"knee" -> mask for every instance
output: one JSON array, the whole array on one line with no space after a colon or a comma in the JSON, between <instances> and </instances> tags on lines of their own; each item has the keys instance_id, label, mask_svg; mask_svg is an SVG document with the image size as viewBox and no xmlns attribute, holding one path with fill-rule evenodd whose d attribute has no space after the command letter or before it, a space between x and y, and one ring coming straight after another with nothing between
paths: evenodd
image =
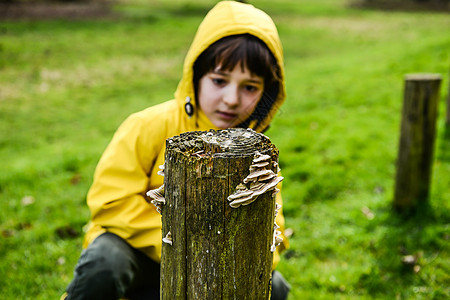
<instances>
[{"instance_id":1,"label":"knee","mask_svg":"<svg viewBox=\"0 0 450 300\"><path fill-rule=\"evenodd\" d=\"M84 250L75 269L75 276L71 286L73 287L68 289L69 295L83 291L83 293L90 293L87 291L96 291L94 293L113 294L115 298L122 296L125 292L126 288L130 283L132 279L132 271L125 248L121 244L120 238L113 235L104 234L96 239L88 248Z\"/></svg>"},{"instance_id":2,"label":"knee","mask_svg":"<svg viewBox=\"0 0 450 300\"><path fill-rule=\"evenodd\" d=\"M272 276L272 289L271 300L283 300L287 299L290 289L291 288L289 284L284 278L281 274L281 273L277 271L273 271Z\"/></svg>"},{"instance_id":3,"label":"knee","mask_svg":"<svg viewBox=\"0 0 450 300\"><path fill-rule=\"evenodd\" d=\"M111 274L109 275L117 274L126 269L127 271L129 263L127 255L123 248L115 239L121 239L115 236L111 237L105 234L98 238L83 252L76 270L77 271L96 274L96 273Z\"/></svg>"},{"instance_id":4,"label":"knee","mask_svg":"<svg viewBox=\"0 0 450 300\"><path fill-rule=\"evenodd\" d=\"M122 270L126 270L130 268L131 260L131 247L121 238L113 234L109 233L105 233L97 238L88 249L88 251L90 247L92 258L96 260L96 263L99 267L111 272L116 273L120 272Z\"/></svg>"}]
</instances>

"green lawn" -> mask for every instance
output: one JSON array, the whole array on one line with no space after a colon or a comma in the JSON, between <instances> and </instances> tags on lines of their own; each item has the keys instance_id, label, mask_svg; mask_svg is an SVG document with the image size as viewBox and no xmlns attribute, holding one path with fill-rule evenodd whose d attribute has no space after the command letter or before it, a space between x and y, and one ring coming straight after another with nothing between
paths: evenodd
<instances>
[{"instance_id":1,"label":"green lawn","mask_svg":"<svg viewBox=\"0 0 450 300\"><path fill-rule=\"evenodd\" d=\"M280 149L280 163L284 177L284 211L288 226L294 230L290 247L278 267L292 285L291 299L448 299L450 295L450 229L450 138L445 139L445 100L448 90L450 42L450 19L448 14L438 13L361 10L348 7L346 0L255 0L250 2L268 12L276 22L284 45L288 98L267 134ZM115 19L66 21L0 21L0 290L2 299L57 299L69 282L80 251L84 227L90 216L84 201L97 161L118 125L131 113L171 98L180 78L183 59L197 27L204 15L217 1L130 1L115 8L122 16ZM429 207L408 218L398 216L391 211L403 94L403 76L415 72L439 73L443 77L431 191ZM402 258L407 255L416 255L416 266L403 265Z\"/></svg>"}]
</instances>

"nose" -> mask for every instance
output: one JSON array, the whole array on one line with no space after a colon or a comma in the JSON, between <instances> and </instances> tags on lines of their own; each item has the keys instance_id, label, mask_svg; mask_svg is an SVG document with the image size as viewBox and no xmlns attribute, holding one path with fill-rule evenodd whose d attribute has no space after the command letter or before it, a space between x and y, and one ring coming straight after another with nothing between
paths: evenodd
<instances>
[{"instance_id":1,"label":"nose","mask_svg":"<svg viewBox=\"0 0 450 300\"><path fill-rule=\"evenodd\" d=\"M239 90L237 86L235 85L229 85L224 91L223 98L223 102L229 106L230 107L234 107L238 105L240 100L239 97Z\"/></svg>"}]
</instances>

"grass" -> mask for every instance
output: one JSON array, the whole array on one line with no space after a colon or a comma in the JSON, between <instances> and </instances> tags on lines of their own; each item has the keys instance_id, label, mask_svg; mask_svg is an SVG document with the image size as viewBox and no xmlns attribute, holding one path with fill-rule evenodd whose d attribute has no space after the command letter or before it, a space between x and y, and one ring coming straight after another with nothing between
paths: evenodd
<instances>
[{"instance_id":1,"label":"grass","mask_svg":"<svg viewBox=\"0 0 450 300\"><path fill-rule=\"evenodd\" d=\"M287 226L294 230L290 249L285 253L279 268L292 285L291 299L446 299L450 297L449 270L450 139L445 138L444 114L448 83L450 38L445 30L449 25L448 15L436 13L375 11L350 8L345 0L287 0L271 1L261 0L251 2L268 12L276 22L284 45L288 99L267 133L280 150L280 162L285 179L283 193ZM90 216L84 201L96 163L118 125L131 113L171 98L178 82L185 53L202 18L215 1L179 1L128 2L114 7L123 17L116 19L65 21L0 21L0 258L0 290L4 299L57 299L69 282L80 251L84 227ZM409 216L398 215L391 211L402 102L403 75L416 72L440 73L443 77L431 191L428 206ZM409 254L415 256L415 265L405 265L401 259Z\"/></svg>"}]
</instances>

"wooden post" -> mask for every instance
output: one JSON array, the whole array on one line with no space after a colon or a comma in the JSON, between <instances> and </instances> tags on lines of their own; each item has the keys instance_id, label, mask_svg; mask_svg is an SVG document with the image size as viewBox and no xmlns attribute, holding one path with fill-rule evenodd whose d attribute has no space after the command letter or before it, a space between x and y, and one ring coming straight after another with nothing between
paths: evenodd
<instances>
[{"instance_id":1,"label":"wooden post","mask_svg":"<svg viewBox=\"0 0 450 300\"><path fill-rule=\"evenodd\" d=\"M436 134L436 124L439 94L441 79L440 75L436 74L410 74L405 76L405 80L404 97L398 158L394 200L394 206L397 210L402 211L414 209L419 204L427 201L430 188L435 136Z\"/></svg>"},{"instance_id":2,"label":"wooden post","mask_svg":"<svg viewBox=\"0 0 450 300\"><path fill-rule=\"evenodd\" d=\"M270 284L273 255L271 249L274 239L274 223L276 204L273 188L259 196L250 204L232 208L228 197L244 186L251 188L251 183L244 184L244 180L250 172L250 168L259 152L269 156L269 164L265 167L277 174L278 151L268 138L252 130L242 129L229 129L220 131L198 132L188 132L167 140L164 173L165 203L162 207L162 233L168 243L163 243L161 267L161 299L269 299L271 288Z\"/></svg>"},{"instance_id":3,"label":"wooden post","mask_svg":"<svg viewBox=\"0 0 450 300\"><path fill-rule=\"evenodd\" d=\"M446 136L449 137L450 137L450 69L449 72L449 79L447 93L446 110L446 120L445 124L446 130Z\"/></svg>"}]
</instances>

